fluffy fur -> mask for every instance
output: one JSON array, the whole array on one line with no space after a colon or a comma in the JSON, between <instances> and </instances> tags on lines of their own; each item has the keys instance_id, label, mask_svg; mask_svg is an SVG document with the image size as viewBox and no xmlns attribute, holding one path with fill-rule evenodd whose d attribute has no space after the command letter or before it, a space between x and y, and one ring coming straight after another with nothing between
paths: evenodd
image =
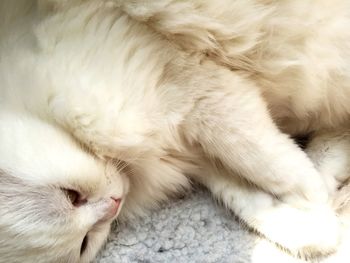
<instances>
[{"instance_id":1,"label":"fluffy fur","mask_svg":"<svg viewBox=\"0 0 350 263\"><path fill-rule=\"evenodd\" d=\"M0 3L0 203L0 246L1 262L90 262L107 236L110 222L119 213L119 220L131 220L170 196L190 187L190 180L200 182L249 226L294 253L304 255L326 254L336 250L340 237L340 221L330 205L340 185L348 179L347 160L340 165L333 155L323 155L323 146L328 143L345 160L348 156L350 146L340 147L334 140L347 129L350 110L350 6L347 0L325 1L298 0L278 1L260 0L178 1L174 0L48 1L5 0ZM311 159L288 136L318 132L307 151ZM86 203L76 208L67 195L67 190L73 190L86 199ZM122 198L122 208L109 217L111 198Z\"/></svg>"}]
</instances>

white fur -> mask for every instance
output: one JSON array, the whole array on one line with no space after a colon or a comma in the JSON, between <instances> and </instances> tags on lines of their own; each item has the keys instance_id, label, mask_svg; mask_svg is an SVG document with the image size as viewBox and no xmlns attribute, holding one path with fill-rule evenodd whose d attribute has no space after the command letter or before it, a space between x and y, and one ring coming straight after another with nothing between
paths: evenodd
<instances>
[{"instance_id":1,"label":"white fur","mask_svg":"<svg viewBox=\"0 0 350 263\"><path fill-rule=\"evenodd\" d=\"M327 183L308 157L286 134L297 135L325 129L346 129L349 117L350 49L350 7L348 1L305 1L299 0L277 1L242 0L142 1L22 1L3 1L0 5L0 123L0 172L28 183L29 188L38 184L58 188L64 183L90 189L88 198L89 202L100 200L112 195L123 198L124 202L119 219L128 221L176 193L189 187L191 179L206 185L214 195L251 227L293 252L307 255L328 253L336 249L339 237L337 216L328 205ZM34 226L26 224L25 220L13 225L14 233L27 233L27 240L19 238L14 240L30 251L25 253L11 242L0 241L0 253L6 261L78 261L80 242L86 231L99 233L95 240L92 236L90 252L82 255L81 262L90 261L107 235L108 222L100 233L95 225L76 234L71 230L76 217L65 225L52 231L65 233L56 238L72 249L65 253L63 248L28 245L31 236L44 243L48 235L38 236ZM10 227L4 216L0 220L0 235ZM117 167L108 168L112 160L118 160ZM39 260L37 255L45 255L49 249L51 254ZM0 182L6 188L6 181Z\"/></svg>"}]
</instances>

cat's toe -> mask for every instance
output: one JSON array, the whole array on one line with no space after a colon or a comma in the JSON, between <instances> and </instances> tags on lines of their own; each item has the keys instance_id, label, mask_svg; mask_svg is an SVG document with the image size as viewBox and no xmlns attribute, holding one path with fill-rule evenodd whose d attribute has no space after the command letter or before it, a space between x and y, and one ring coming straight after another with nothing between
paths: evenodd
<instances>
[{"instance_id":1,"label":"cat's toe","mask_svg":"<svg viewBox=\"0 0 350 263\"><path fill-rule=\"evenodd\" d=\"M337 251L340 241L340 222L334 212L328 209L320 208L322 209L314 209L307 212L307 215L305 215L305 221L298 224L300 229L295 233L300 233L300 240L296 239L294 244L291 242L291 252L301 258L306 259L321 258L329 255Z\"/></svg>"},{"instance_id":2,"label":"cat's toe","mask_svg":"<svg viewBox=\"0 0 350 263\"><path fill-rule=\"evenodd\" d=\"M306 259L323 257L335 252L340 242L340 221L334 212L329 207L319 207L311 209L298 209L287 206L283 206L285 207L278 209L278 213L272 214L270 219L263 228L268 239L275 242L292 253L295 256Z\"/></svg>"},{"instance_id":3,"label":"cat's toe","mask_svg":"<svg viewBox=\"0 0 350 263\"><path fill-rule=\"evenodd\" d=\"M335 247L329 246L324 247L322 248L318 246L311 246L309 247L305 247L299 250L295 255L295 253L291 253L294 255L299 258L306 260L310 260L317 259L319 260L327 257L335 253L337 250L336 245Z\"/></svg>"},{"instance_id":4,"label":"cat's toe","mask_svg":"<svg viewBox=\"0 0 350 263\"><path fill-rule=\"evenodd\" d=\"M330 255L336 252L340 243L341 238L339 237L341 236L338 222L332 222L327 225L323 225L319 224L318 227L313 230L313 233L309 233L314 236L300 248L295 248L295 251L292 251L293 254L300 258L305 259L321 259ZM319 234L314 234L314 231L319 231ZM325 224L328 222L324 222Z\"/></svg>"}]
</instances>

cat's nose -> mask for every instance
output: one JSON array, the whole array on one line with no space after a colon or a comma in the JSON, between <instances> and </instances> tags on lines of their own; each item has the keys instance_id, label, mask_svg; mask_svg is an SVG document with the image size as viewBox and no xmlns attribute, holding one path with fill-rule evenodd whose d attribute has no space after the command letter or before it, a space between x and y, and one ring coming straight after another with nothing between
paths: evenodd
<instances>
[{"instance_id":1,"label":"cat's nose","mask_svg":"<svg viewBox=\"0 0 350 263\"><path fill-rule=\"evenodd\" d=\"M91 201L84 205L76 209L79 219L80 217L79 226L83 227L88 226L99 224L109 223L116 218L123 204L123 199L110 196L101 199L97 201Z\"/></svg>"},{"instance_id":2,"label":"cat's nose","mask_svg":"<svg viewBox=\"0 0 350 263\"><path fill-rule=\"evenodd\" d=\"M121 203L121 198L119 198L111 197L111 200L112 198L114 204L113 205L114 209L113 212L115 209L115 215L118 211Z\"/></svg>"},{"instance_id":3,"label":"cat's nose","mask_svg":"<svg viewBox=\"0 0 350 263\"><path fill-rule=\"evenodd\" d=\"M102 217L100 221L108 221L114 219L114 218L117 214L119 210L121 202L121 199L119 198L111 197L110 203L106 211L105 212L104 216Z\"/></svg>"},{"instance_id":4,"label":"cat's nose","mask_svg":"<svg viewBox=\"0 0 350 263\"><path fill-rule=\"evenodd\" d=\"M113 220L116 216L117 215L122 201L121 198L119 198L111 197L108 201L108 203L105 203L102 216L100 218L97 222L99 223L106 222ZM106 199L105 201L107 201Z\"/></svg>"}]
</instances>

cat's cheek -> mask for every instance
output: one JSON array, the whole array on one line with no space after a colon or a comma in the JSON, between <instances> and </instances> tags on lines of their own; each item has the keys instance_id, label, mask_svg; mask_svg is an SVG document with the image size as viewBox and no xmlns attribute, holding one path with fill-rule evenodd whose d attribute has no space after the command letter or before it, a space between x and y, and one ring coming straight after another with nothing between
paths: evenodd
<instances>
[{"instance_id":1,"label":"cat's cheek","mask_svg":"<svg viewBox=\"0 0 350 263\"><path fill-rule=\"evenodd\" d=\"M105 170L107 180L106 181L108 182L105 191L104 196L108 196L120 198L125 197L129 191L130 184L129 179L126 173L116 170L116 166L110 161L111 162L107 162Z\"/></svg>"}]
</instances>

